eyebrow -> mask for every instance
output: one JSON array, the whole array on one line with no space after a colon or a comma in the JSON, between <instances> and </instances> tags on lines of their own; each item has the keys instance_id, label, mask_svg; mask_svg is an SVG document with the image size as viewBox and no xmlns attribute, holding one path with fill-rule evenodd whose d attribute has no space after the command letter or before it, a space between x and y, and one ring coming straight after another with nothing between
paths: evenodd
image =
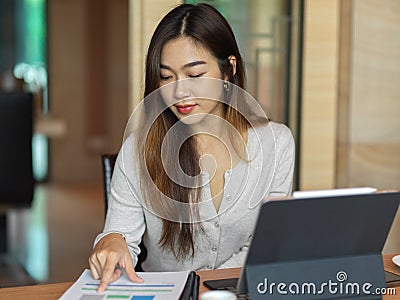
<instances>
[{"instance_id":1,"label":"eyebrow","mask_svg":"<svg viewBox=\"0 0 400 300\"><path fill-rule=\"evenodd\" d=\"M184 69L185 69L199 65L208 64L204 61L192 61L194 62L190 62L186 64L181 68ZM168 66L161 64L160 63L160 68L165 69L171 70L172 69Z\"/></svg>"}]
</instances>

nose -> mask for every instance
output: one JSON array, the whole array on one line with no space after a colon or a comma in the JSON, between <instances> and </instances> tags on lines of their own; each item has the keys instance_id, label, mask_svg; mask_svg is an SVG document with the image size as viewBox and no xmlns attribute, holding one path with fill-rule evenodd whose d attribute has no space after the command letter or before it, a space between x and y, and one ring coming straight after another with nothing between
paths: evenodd
<instances>
[{"instance_id":1,"label":"nose","mask_svg":"<svg viewBox=\"0 0 400 300\"><path fill-rule=\"evenodd\" d=\"M181 100L187 98L189 98L191 93L187 80L181 79L183 80L177 80L174 84L174 96L177 100Z\"/></svg>"}]
</instances>

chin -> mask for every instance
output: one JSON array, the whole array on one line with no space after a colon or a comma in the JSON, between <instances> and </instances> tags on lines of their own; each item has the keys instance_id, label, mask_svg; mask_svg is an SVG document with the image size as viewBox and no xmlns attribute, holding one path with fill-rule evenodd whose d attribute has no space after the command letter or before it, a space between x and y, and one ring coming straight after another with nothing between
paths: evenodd
<instances>
[{"instance_id":1,"label":"chin","mask_svg":"<svg viewBox=\"0 0 400 300\"><path fill-rule=\"evenodd\" d=\"M204 120L205 116L204 115L194 114L192 115L183 116L179 115L177 116L180 121L181 122L186 125L195 125L200 123Z\"/></svg>"}]
</instances>

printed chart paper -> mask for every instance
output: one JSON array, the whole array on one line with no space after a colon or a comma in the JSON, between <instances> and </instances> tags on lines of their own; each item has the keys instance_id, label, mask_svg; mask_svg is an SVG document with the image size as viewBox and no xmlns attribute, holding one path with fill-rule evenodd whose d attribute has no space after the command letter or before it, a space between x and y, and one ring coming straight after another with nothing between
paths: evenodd
<instances>
[{"instance_id":1,"label":"printed chart paper","mask_svg":"<svg viewBox=\"0 0 400 300\"><path fill-rule=\"evenodd\" d=\"M96 291L101 280L95 280L92 278L90 270L86 269L79 278L62 296L59 300L101 300L116 299L139 300L156 300L161 299L170 300L175 300L179 298L183 290L186 283L189 271L177 272L140 272L136 273L144 280L144 283L133 283L124 274L116 281L108 285L106 291L100 294Z\"/></svg>"}]
</instances>

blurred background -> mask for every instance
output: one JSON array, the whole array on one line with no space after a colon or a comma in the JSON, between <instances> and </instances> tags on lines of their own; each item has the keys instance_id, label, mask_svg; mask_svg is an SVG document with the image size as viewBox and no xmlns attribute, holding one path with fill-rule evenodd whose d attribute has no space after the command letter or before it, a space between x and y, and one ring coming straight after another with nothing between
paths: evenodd
<instances>
[{"instance_id":1,"label":"blurred background","mask_svg":"<svg viewBox=\"0 0 400 300\"><path fill-rule=\"evenodd\" d=\"M192 0L0 0L0 107L2 119L0 126L1 153L0 224L0 287L75 280L86 266L94 238L102 229L104 218L101 154L118 152L129 116L142 98L145 56L150 37L160 19L176 4L199 2ZM297 146L294 190L325 189L347 187L371 186L381 189L400 189L400 1L393 0L207 0L227 18L233 28L245 61L248 91L259 101L271 119L288 124L294 135ZM384 249L386 253L400 253L400 216L395 221Z\"/></svg>"}]
</instances>

